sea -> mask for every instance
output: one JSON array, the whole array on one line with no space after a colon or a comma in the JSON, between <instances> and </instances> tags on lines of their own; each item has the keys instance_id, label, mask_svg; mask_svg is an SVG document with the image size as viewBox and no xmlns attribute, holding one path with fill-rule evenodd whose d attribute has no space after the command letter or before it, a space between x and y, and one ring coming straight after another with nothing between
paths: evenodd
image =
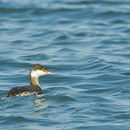
<instances>
[{"instance_id":1,"label":"sea","mask_svg":"<svg viewBox=\"0 0 130 130\"><path fill-rule=\"evenodd\" d=\"M0 0L0 130L130 130L130 0L32 0ZM40 77L39 82L42 89L42 94L37 95L33 95L10 97L6 97L6 96L11 88L19 86L29 85L29 74L30 70L34 64L40 64L48 68L49 71L55 73L55 75L47 75Z\"/></svg>"}]
</instances>

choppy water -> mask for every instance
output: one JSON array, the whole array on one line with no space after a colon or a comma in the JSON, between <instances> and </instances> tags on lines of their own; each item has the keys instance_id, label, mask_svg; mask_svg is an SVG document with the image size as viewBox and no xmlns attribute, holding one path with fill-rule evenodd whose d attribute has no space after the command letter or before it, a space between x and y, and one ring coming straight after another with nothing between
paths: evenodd
<instances>
[{"instance_id":1,"label":"choppy water","mask_svg":"<svg viewBox=\"0 0 130 130\"><path fill-rule=\"evenodd\" d=\"M17 0L1 0L0 3L0 130L4 129L21 130L81 130L130 130L130 42L130 0L60 0L37 0L33 1L29 0L25 0L21 1ZM58 75L48 75L40 78L40 84L44 94L40 96L28 96L8 98L4 98L10 89L16 86L26 85L29 84L29 70L36 62L46 66L51 71Z\"/></svg>"}]
</instances>

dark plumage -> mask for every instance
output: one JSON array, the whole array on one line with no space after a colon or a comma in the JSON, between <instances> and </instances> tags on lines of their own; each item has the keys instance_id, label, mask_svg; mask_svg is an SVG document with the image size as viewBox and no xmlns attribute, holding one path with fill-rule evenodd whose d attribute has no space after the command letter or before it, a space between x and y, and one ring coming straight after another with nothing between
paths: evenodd
<instances>
[{"instance_id":1,"label":"dark plumage","mask_svg":"<svg viewBox=\"0 0 130 130\"><path fill-rule=\"evenodd\" d=\"M42 92L40 87L36 87L32 86L28 85L30 86L24 86L12 88L8 93L7 97L19 96L23 93L24 93L27 94L25 93L36 94L40 94Z\"/></svg>"}]
</instances>

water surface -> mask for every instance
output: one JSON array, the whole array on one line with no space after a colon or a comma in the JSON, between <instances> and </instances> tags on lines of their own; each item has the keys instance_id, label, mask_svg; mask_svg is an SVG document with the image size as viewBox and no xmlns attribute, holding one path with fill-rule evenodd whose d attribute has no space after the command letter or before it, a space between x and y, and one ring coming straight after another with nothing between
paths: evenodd
<instances>
[{"instance_id":1,"label":"water surface","mask_svg":"<svg viewBox=\"0 0 130 130\"><path fill-rule=\"evenodd\" d=\"M23 0L22 2L18 0L1 0L0 3L0 91L0 129L27 130L111 130L130 130L130 90L129 86L130 78L130 36L130 26L129 22L130 16L130 0L108 0L64 0L60 1L56 0L37 0L33 1L29 0ZM30 84L29 83L29 72L32 66L37 63L47 66L46 67L51 71L57 74L55 75L48 75L40 78L40 84L43 91L43 95L6 98L4 97L12 87Z\"/></svg>"}]
</instances>

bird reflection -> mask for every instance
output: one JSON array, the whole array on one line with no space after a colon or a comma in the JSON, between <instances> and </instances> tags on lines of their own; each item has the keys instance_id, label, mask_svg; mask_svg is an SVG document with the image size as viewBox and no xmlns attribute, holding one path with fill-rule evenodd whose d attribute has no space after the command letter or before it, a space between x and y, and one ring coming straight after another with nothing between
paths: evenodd
<instances>
[{"instance_id":1,"label":"bird reflection","mask_svg":"<svg viewBox=\"0 0 130 130\"><path fill-rule=\"evenodd\" d=\"M33 101L34 107L35 105L34 110L36 111L47 108L48 107L48 103L44 98L43 99L44 95L38 94L39 95L35 95L35 99Z\"/></svg>"}]
</instances>

